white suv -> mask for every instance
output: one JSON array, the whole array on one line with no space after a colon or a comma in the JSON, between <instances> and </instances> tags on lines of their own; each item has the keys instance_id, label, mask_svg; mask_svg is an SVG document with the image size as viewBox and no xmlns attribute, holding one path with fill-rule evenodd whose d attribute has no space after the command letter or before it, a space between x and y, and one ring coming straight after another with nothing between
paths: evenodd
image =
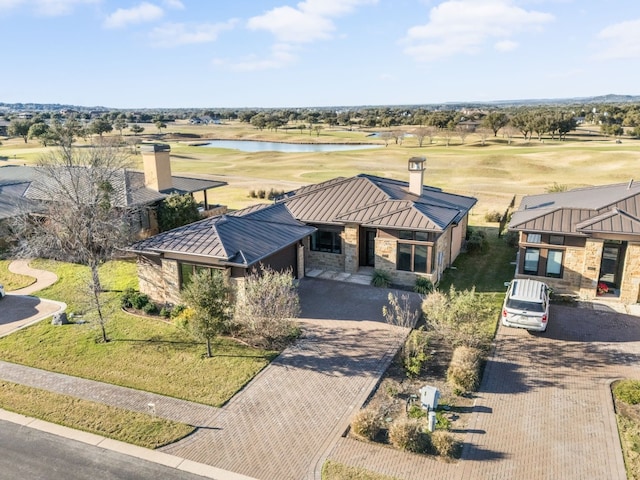
<instances>
[{"instance_id":1,"label":"white suv","mask_svg":"<svg viewBox=\"0 0 640 480\"><path fill-rule=\"evenodd\" d=\"M509 285L502 309L502 324L509 327L515 327L535 331L546 331L549 315L549 299L550 291L548 286L544 283L536 280L526 279L515 279Z\"/></svg>"}]
</instances>

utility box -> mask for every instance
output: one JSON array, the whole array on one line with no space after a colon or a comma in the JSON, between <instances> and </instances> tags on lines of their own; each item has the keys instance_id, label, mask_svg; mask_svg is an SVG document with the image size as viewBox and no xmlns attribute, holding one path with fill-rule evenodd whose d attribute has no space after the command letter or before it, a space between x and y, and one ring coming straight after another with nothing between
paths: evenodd
<instances>
[{"instance_id":1,"label":"utility box","mask_svg":"<svg viewBox=\"0 0 640 480\"><path fill-rule=\"evenodd\" d=\"M428 430L431 432L435 431L437 421L436 412L434 411L429 411L428 414Z\"/></svg>"},{"instance_id":2,"label":"utility box","mask_svg":"<svg viewBox=\"0 0 640 480\"><path fill-rule=\"evenodd\" d=\"M440 392L436 387L430 386L425 386L421 388L420 387L419 391L421 398L421 407L429 411L431 410L436 411L437 407L440 396Z\"/></svg>"}]
</instances>

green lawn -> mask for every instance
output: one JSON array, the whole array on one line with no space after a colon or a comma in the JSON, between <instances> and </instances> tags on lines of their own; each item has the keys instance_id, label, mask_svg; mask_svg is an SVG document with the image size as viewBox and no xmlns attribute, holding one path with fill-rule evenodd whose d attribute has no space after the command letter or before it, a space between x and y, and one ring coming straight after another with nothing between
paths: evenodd
<instances>
[{"instance_id":1,"label":"green lawn","mask_svg":"<svg viewBox=\"0 0 640 480\"><path fill-rule=\"evenodd\" d=\"M67 326L53 326L46 320L0 339L0 359L39 368L161 394L214 406L221 406L272 360L277 352L256 350L240 344L230 339L220 338L213 343L214 358L206 359L204 345L196 342L182 330L168 323L158 320L134 317L119 310L119 297L117 293L106 293L107 333L111 341L105 344L99 341L100 335L94 317L82 300L85 296L83 281L87 278L88 269L76 265L39 260L32 265L55 271L61 279L54 285L40 293L43 297L67 302L70 312L82 313ZM119 261L105 265L101 271L104 289L121 289L136 285L135 264Z\"/></svg>"},{"instance_id":2,"label":"green lawn","mask_svg":"<svg viewBox=\"0 0 640 480\"><path fill-rule=\"evenodd\" d=\"M4 285L5 291L9 291L14 290L28 286L35 283L36 279L32 277L21 275L15 274L9 271L8 267L11 262L10 260L0 260L0 284Z\"/></svg>"},{"instance_id":3,"label":"green lawn","mask_svg":"<svg viewBox=\"0 0 640 480\"><path fill-rule=\"evenodd\" d=\"M39 389L0 380L0 408L36 418L148 448L157 448L174 442L193 432L195 427L151 416L143 413L134 412Z\"/></svg>"}]
</instances>

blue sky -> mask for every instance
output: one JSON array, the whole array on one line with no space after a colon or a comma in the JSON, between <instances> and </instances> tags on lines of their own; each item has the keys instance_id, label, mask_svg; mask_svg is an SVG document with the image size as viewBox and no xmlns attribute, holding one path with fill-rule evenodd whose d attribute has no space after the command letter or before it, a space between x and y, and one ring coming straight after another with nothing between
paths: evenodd
<instances>
[{"instance_id":1,"label":"blue sky","mask_svg":"<svg viewBox=\"0 0 640 480\"><path fill-rule=\"evenodd\" d=\"M590 96L612 93L640 95L640 2L634 0L141 0L0 0L0 30L3 40L0 68L0 102L58 103L119 108L188 107L294 107L344 105L383 105Z\"/></svg>"}]
</instances>

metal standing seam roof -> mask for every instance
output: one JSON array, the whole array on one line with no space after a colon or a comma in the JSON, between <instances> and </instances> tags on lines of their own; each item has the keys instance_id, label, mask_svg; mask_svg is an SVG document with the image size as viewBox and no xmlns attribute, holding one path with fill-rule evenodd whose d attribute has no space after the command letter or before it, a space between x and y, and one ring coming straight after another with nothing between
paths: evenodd
<instances>
[{"instance_id":1,"label":"metal standing seam roof","mask_svg":"<svg viewBox=\"0 0 640 480\"><path fill-rule=\"evenodd\" d=\"M618 233L639 234L637 224L640 220L640 183L631 182L627 184L616 184L541 195L529 196L524 198L518 210L513 215L508 229L516 230L584 235L592 233Z\"/></svg>"},{"instance_id":2,"label":"metal standing seam roof","mask_svg":"<svg viewBox=\"0 0 640 480\"><path fill-rule=\"evenodd\" d=\"M113 172L110 181L114 190L113 197L117 206L136 206L152 204L165 198L172 193L178 193L182 194L195 192L226 185L224 182L195 178L178 176L172 176L173 188L159 192L145 186L143 172L122 169ZM0 186L20 182L28 184L23 193L24 198L34 200L50 200L51 180L46 174L36 167L18 166L0 167ZM81 193L89 194L90 188L79 189ZM61 183L65 184L65 176L60 176Z\"/></svg>"},{"instance_id":3,"label":"metal standing seam roof","mask_svg":"<svg viewBox=\"0 0 640 480\"><path fill-rule=\"evenodd\" d=\"M272 205L243 215L233 214L212 217L150 237L132 245L129 250L139 253L180 253L214 258L228 265L248 267L313 233L316 229L297 221L290 216L284 205ZM287 214L289 218L285 222L281 221Z\"/></svg>"},{"instance_id":4,"label":"metal standing seam roof","mask_svg":"<svg viewBox=\"0 0 640 480\"><path fill-rule=\"evenodd\" d=\"M392 227L400 229L443 231L448 225L460 221L477 202L475 198L445 193L433 187L424 187L422 195L418 196L408 191L408 183L362 174L355 177L335 179L312 186L307 186L283 196L279 201L285 203L295 218L308 223L341 224L352 222L367 226Z\"/></svg>"}]
</instances>

